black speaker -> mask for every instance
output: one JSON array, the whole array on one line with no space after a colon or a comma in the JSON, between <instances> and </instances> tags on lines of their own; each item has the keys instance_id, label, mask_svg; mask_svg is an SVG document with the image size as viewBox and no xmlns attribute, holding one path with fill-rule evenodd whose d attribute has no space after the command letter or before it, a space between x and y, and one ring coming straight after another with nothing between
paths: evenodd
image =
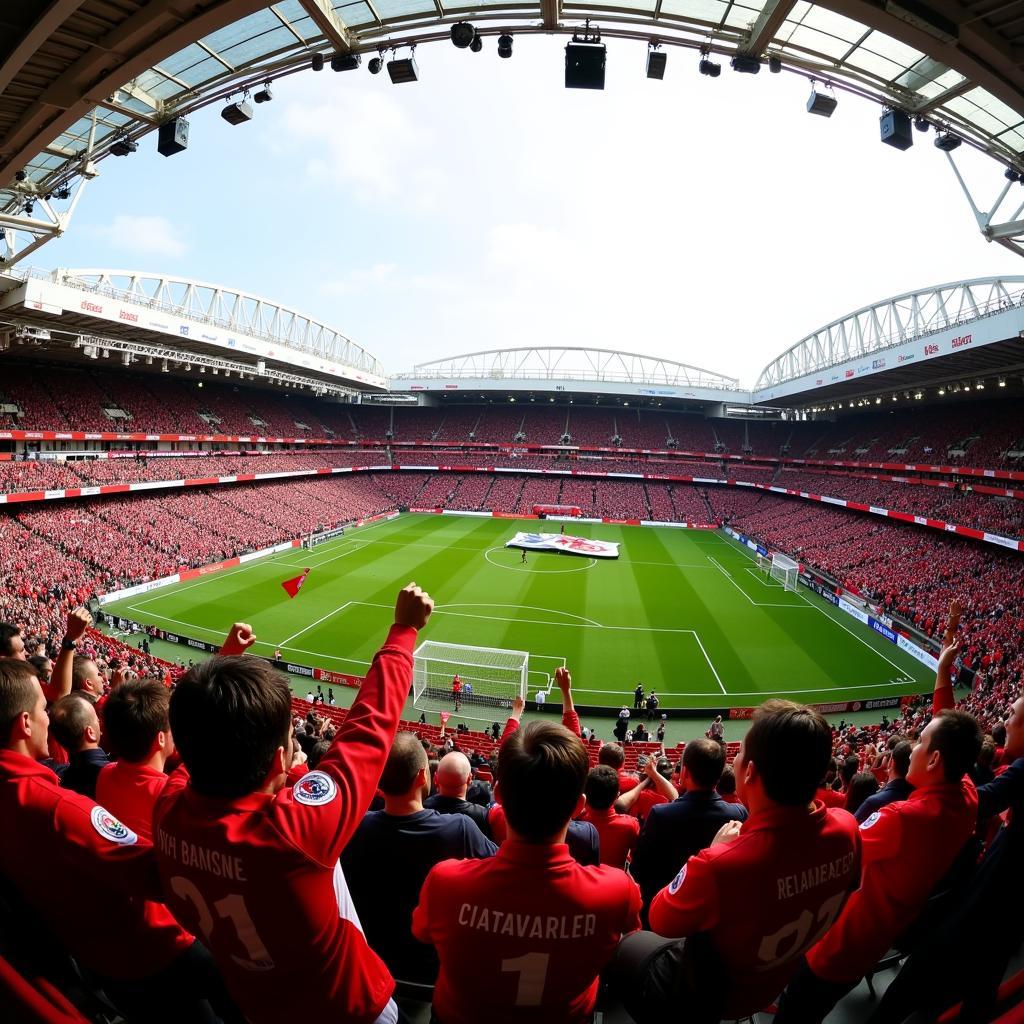
<instances>
[{"instance_id":1,"label":"black speaker","mask_svg":"<svg viewBox=\"0 0 1024 1024\"><path fill-rule=\"evenodd\" d=\"M602 44L571 43L566 46L565 71L565 88L571 88L603 90L605 84L606 46Z\"/></svg>"},{"instance_id":2,"label":"black speaker","mask_svg":"<svg viewBox=\"0 0 1024 1024\"><path fill-rule=\"evenodd\" d=\"M161 125L158 131L158 152L166 157L179 153L187 149L189 128L188 121L183 117L178 117Z\"/></svg>"},{"instance_id":3,"label":"black speaker","mask_svg":"<svg viewBox=\"0 0 1024 1024\"><path fill-rule=\"evenodd\" d=\"M900 110L891 110L884 113L880 119L880 137L882 142L904 152L913 145L913 140L911 120L908 114Z\"/></svg>"}]
</instances>

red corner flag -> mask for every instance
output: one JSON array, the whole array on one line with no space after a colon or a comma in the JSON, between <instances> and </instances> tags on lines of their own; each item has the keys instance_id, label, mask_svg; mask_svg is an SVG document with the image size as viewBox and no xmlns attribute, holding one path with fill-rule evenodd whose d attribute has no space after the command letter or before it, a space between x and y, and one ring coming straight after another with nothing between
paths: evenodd
<instances>
[{"instance_id":1,"label":"red corner flag","mask_svg":"<svg viewBox=\"0 0 1024 1024\"><path fill-rule=\"evenodd\" d=\"M282 582L282 586L288 594L290 598L294 598L302 587L311 569L306 568L301 575Z\"/></svg>"}]
</instances>

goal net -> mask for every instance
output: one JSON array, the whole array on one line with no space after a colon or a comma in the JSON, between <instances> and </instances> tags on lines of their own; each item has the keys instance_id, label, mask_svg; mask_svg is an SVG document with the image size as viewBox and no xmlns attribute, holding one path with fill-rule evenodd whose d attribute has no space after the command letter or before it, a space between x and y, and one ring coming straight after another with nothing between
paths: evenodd
<instances>
[{"instance_id":1,"label":"goal net","mask_svg":"<svg viewBox=\"0 0 1024 1024\"><path fill-rule=\"evenodd\" d=\"M799 566L797 562L787 556L777 553L772 553L770 576L780 582L786 590L797 592L798 582Z\"/></svg>"},{"instance_id":2,"label":"goal net","mask_svg":"<svg viewBox=\"0 0 1024 1024\"><path fill-rule=\"evenodd\" d=\"M473 717L474 709L510 708L513 700L517 695L525 698L529 668L529 652L426 641L414 651L413 686L413 705L417 710L457 712L461 717ZM461 683L457 706L452 684L457 675Z\"/></svg>"},{"instance_id":3,"label":"goal net","mask_svg":"<svg viewBox=\"0 0 1024 1024\"><path fill-rule=\"evenodd\" d=\"M768 573L771 567L771 559L769 556L758 553L756 556L756 563L758 569Z\"/></svg>"}]
</instances>

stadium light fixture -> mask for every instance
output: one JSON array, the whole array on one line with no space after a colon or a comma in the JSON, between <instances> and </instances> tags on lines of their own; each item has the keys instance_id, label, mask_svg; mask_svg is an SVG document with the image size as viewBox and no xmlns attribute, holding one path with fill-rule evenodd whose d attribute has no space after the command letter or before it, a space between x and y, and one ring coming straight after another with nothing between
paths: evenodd
<instances>
[{"instance_id":1,"label":"stadium light fixture","mask_svg":"<svg viewBox=\"0 0 1024 1024\"><path fill-rule=\"evenodd\" d=\"M837 99L833 94L830 87L826 82L825 86L826 92L819 92L816 83L812 82L811 92L806 105L807 112L828 118L832 116L837 106Z\"/></svg>"},{"instance_id":2,"label":"stadium light fixture","mask_svg":"<svg viewBox=\"0 0 1024 1024\"><path fill-rule=\"evenodd\" d=\"M721 72L721 65L710 60L710 45L706 45L701 48L701 58L698 65L698 69L701 75L716 78L720 76Z\"/></svg>"},{"instance_id":3,"label":"stadium light fixture","mask_svg":"<svg viewBox=\"0 0 1024 1024\"><path fill-rule=\"evenodd\" d=\"M197 384L198 389L199 388L202 388L204 385L205 384L201 381L200 380Z\"/></svg>"},{"instance_id":4,"label":"stadium light fixture","mask_svg":"<svg viewBox=\"0 0 1024 1024\"><path fill-rule=\"evenodd\" d=\"M459 22L451 26L450 34L451 42L456 48L463 49L470 47L476 35L476 31L473 25L467 22Z\"/></svg>"},{"instance_id":5,"label":"stadium light fixture","mask_svg":"<svg viewBox=\"0 0 1024 1024\"><path fill-rule=\"evenodd\" d=\"M483 47L483 41L478 33L474 35L473 40L470 45L471 52L478 53L482 51Z\"/></svg>"},{"instance_id":6,"label":"stadium light fixture","mask_svg":"<svg viewBox=\"0 0 1024 1024\"><path fill-rule=\"evenodd\" d=\"M1011 167L1007 167L1004 173L1005 178L1012 183L1022 180L1019 172Z\"/></svg>"},{"instance_id":7,"label":"stadium light fixture","mask_svg":"<svg viewBox=\"0 0 1024 1024\"><path fill-rule=\"evenodd\" d=\"M346 54L337 54L331 59L330 64L332 70L336 72L355 70L361 65L361 54L357 53L350 53Z\"/></svg>"},{"instance_id":8,"label":"stadium light fixture","mask_svg":"<svg viewBox=\"0 0 1024 1024\"><path fill-rule=\"evenodd\" d=\"M513 38L511 34L504 33L498 37L497 52L499 57L505 59L511 58L513 46Z\"/></svg>"},{"instance_id":9,"label":"stadium light fixture","mask_svg":"<svg viewBox=\"0 0 1024 1024\"><path fill-rule=\"evenodd\" d=\"M27 178L27 171L23 170L18 170L15 174L15 178L16 182L20 183L24 182Z\"/></svg>"},{"instance_id":10,"label":"stadium light fixture","mask_svg":"<svg viewBox=\"0 0 1024 1024\"><path fill-rule=\"evenodd\" d=\"M418 67L411 52L410 57L393 59L387 63L387 68L392 84L402 84L419 81Z\"/></svg>"},{"instance_id":11,"label":"stadium light fixture","mask_svg":"<svg viewBox=\"0 0 1024 1024\"><path fill-rule=\"evenodd\" d=\"M256 104L260 104L272 101L273 97L271 89L271 84L269 81L265 83L263 88L255 93L253 98Z\"/></svg>"},{"instance_id":12,"label":"stadium light fixture","mask_svg":"<svg viewBox=\"0 0 1024 1024\"><path fill-rule=\"evenodd\" d=\"M1002 377L1001 376L998 380L998 386L1003 389L1006 385L1006 379Z\"/></svg>"},{"instance_id":13,"label":"stadium light fixture","mask_svg":"<svg viewBox=\"0 0 1024 1024\"><path fill-rule=\"evenodd\" d=\"M772 54L769 58L769 71L773 74L780 74L783 68L781 57Z\"/></svg>"},{"instance_id":14,"label":"stadium light fixture","mask_svg":"<svg viewBox=\"0 0 1024 1024\"><path fill-rule=\"evenodd\" d=\"M656 41L649 42L647 58L646 75L647 79L663 80L667 64L667 54L660 49L660 43Z\"/></svg>"},{"instance_id":15,"label":"stadium light fixture","mask_svg":"<svg viewBox=\"0 0 1024 1024\"><path fill-rule=\"evenodd\" d=\"M383 62L382 58L378 56L370 59L368 62L368 70L373 75L379 74L383 67Z\"/></svg>"},{"instance_id":16,"label":"stadium light fixture","mask_svg":"<svg viewBox=\"0 0 1024 1024\"><path fill-rule=\"evenodd\" d=\"M161 372L165 373L169 372L168 360L166 358L162 360Z\"/></svg>"},{"instance_id":17,"label":"stadium light fixture","mask_svg":"<svg viewBox=\"0 0 1024 1024\"><path fill-rule=\"evenodd\" d=\"M921 400L923 397L923 392L919 390L914 393L914 399L917 400Z\"/></svg>"},{"instance_id":18,"label":"stadium light fixture","mask_svg":"<svg viewBox=\"0 0 1024 1024\"><path fill-rule=\"evenodd\" d=\"M941 396L945 396L946 392L946 388L943 386L938 389L938 395Z\"/></svg>"},{"instance_id":19,"label":"stadium light fixture","mask_svg":"<svg viewBox=\"0 0 1024 1024\"><path fill-rule=\"evenodd\" d=\"M954 133L949 131L937 132L933 143L936 148L945 152L950 152L959 147L962 143L962 139Z\"/></svg>"},{"instance_id":20,"label":"stadium light fixture","mask_svg":"<svg viewBox=\"0 0 1024 1024\"><path fill-rule=\"evenodd\" d=\"M310 66L313 71L318 72L322 71L325 63L325 59L323 53L315 53L312 57Z\"/></svg>"},{"instance_id":21,"label":"stadium light fixture","mask_svg":"<svg viewBox=\"0 0 1024 1024\"><path fill-rule=\"evenodd\" d=\"M977 390L984 390L985 386L982 380L977 381L975 386Z\"/></svg>"},{"instance_id":22,"label":"stadium light fixture","mask_svg":"<svg viewBox=\"0 0 1024 1024\"><path fill-rule=\"evenodd\" d=\"M730 65L734 71L741 73L752 74L759 74L761 67L761 61L757 57L742 53L736 53L730 62Z\"/></svg>"},{"instance_id":23,"label":"stadium light fixture","mask_svg":"<svg viewBox=\"0 0 1024 1024\"><path fill-rule=\"evenodd\" d=\"M228 104L221 110L221 116L228 124L237 125L246 123L252 120L253 114L253 109L250 103L244 98L237 102Z\"/></svg>"},{"instance_id":24,"label":"stadium light fixture","mask_svg":"<svg viewBox=\"0 0 1024 1024\"><path fill-rule=\"evenodd\" d=\"M138 143L126 136L125 136L112 143L109 150L110 154L117 157L122 157L127 156L136 152L138 148Z\"/></svg>"},{"instance_id":25,"label":"stadium light fixture","mask_svg":"<svg viewBox=\"0 0 1024 1024\"><path fill-rule=\"evenodd\" d=\"M882 399L879 395L877 398L876 396L875 404L877 405L881 404Z\"/></svg>"},{"instance_id":26,"label":"stadium light fixture","mask_svg":"<svg viewBox=\"0 0 1024 1024\"><path fill-rule=\"evenodd\" d=\"M913 124L915 129L920 132L927 132L930 126L929 122L925 116L921 114L917 114L914 118Z\"/></svg>"}]
</instances>

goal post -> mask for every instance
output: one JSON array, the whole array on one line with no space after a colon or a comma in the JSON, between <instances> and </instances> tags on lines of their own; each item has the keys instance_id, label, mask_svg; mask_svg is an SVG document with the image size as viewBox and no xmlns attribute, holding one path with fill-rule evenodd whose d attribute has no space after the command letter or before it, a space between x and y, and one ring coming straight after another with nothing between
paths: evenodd
<instances>
[{"instance_id":1,"label":"goal post","mask_svg":"<svg viewBox=\"0 0 1024 1024\"><path fill-rule=\"evenodd\" d=\"M529 653L523 651L462 645L426 640L414 650L413 683L413 707L423 711L457 711L460 717L472 717L475 709L509 709L516 696L526 697L529 668ZM452 682L457 674L461 682L457 708Z\"/></svg>"},{"instance_id":2,"label":"goal post","mask_svg":"<svg viewBox=\"0 0 1024 1024\"><path fill-rule=\"evenodd\" d=\"M771 560L770 556L759 553L756 556L756 560L757 568L768 574L771 567Z\"/></svg>"},{"instance_id":3,"label":"goal post","mask_svg":"<svg viewBox=\"0 0 1024 1024\"><path fill-rule=\"evenodd\" d=\"M772 553L771 562L770 577L780 582L786 590L796 592L798 587L799 564L791 558L779 553Z\"/></svg>"}]
</instances>

